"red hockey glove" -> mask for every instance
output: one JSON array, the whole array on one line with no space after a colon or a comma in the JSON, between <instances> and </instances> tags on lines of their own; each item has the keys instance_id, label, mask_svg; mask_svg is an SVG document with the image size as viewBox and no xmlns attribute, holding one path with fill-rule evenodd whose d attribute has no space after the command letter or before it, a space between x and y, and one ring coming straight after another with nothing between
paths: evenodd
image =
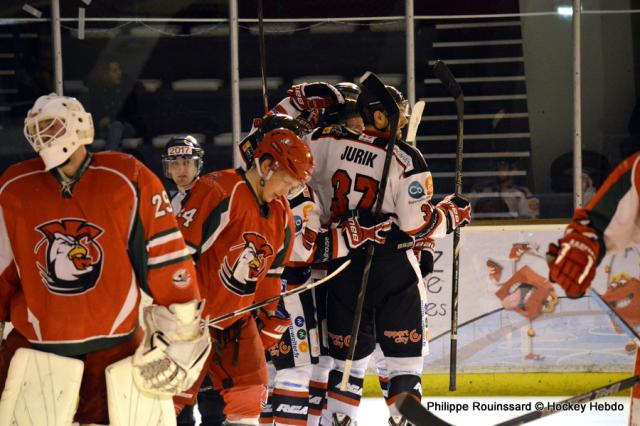
<instances>
[{"instance_id":1,"label":"red hockey glove","mask_svg":"<svg viewBox=\"0 0 640 426\"><path fill-rule=\"evenodd\" d=\"M256 321L257 323L264 349L267 349L279 343L282 336L287 330L291 322L291 320L287 312L279 309L275 314L271 315L262 308L258 312Z\"/></svg>"},{"instance_id":2,"label":"red hockey glove","mask_svg":"<svg viewBox=\"0 0 640 426\"><path fill-rule=\"evenodd\" d=\"M299 110L322 109L338 104L344 104L344 99L341 93L334 87L328 83L320 82L315 82L311 83L304 83L292 86L287 92L291 101Z\"/></svg>"},{"instance_id":3,"label":"red hockey glove","mask_svg":"<svg viewBox=\"0 0 640 426\"><path fill-rule=\"evenodd\" d=\"M390 230L392 225L390 220L388 219L369 226L364 225L361 221L362 219L357 216L354 216L347 219L343 224L343 233L346 242L350 249L356 249L362 246L369 241L379 244L384 244L386 240L386 233Z\"/></svg>"},{"instance_id":4,"label":"red hockey glove","mask_svg":"<svg viewBox=\"0 0 640 426\"><path fill-rule=\"evenodd\" d=\"M577 298L582 297L591 284L594 276L601 249L597 234L594 229L589 226L589 220L584 210L579 209L574 216L573 222L569 225L563 237L556 244L550 243L547 258L549 265L549 277L550 281L557 283L562 287L569 298Z\"/></svg>"},{"instance_id":5,"label":"red hockey glove","mask_svg":"<svg viewBox=\"0 0 640 426\"><path fill-rule=\"evenodd\" d=\"M441 209L446 213L447 225L447 234L458 228L463 227L471 222L471 208L468 200L460 195L450 194L444 198L441 202L438 203L436 207Z\"/></svg>"}]
</instances>

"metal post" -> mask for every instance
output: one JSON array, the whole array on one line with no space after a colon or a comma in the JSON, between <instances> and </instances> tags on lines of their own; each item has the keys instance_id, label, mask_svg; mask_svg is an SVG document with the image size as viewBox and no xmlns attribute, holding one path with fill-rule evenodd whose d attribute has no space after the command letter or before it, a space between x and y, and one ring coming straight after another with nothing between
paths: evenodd
<instances>
[{"instance_id":1,"label":"metal post","mask_svg":"<svg viewBox=\"0 0 640 426\"><path fill-rule=\"evenodd\" d=\"M55 92L59 95L63 95L63 78L62 63L61 32L60 9L59 0L51 0L51 12L52 20L51 25L53 48L54 83Z\"/></svg>"},{"instance_id":2,"label":"metal post","mask_svg":"<svg viewBox=\"0 0 640 426\"><path fill-rule=\"evenodd\" d=\"M573 184L574 208L578 208L582 206L582 158L581 117L581 24L581 0L573 0L572 28L573 32L573 103L574 119L573 124L574 128L573 145Z\"/></svg>"},{"instance_id":3,"label":"metal post","mask_svg":"<svg viewBox=\"0 0 640 426\"><path fill-rule=\"evenodd\" d=\"M416 98L415 92L416 88L415 59L415 34L414 27L415 23L414 16L414 4L413 0L405 0L406 44L406 73L407 85L406 89L407 93L407 98L411 107L415 104Z\"/></svg>"},{"instance_id":4,"label":"metal post","mask_svg":"<svg viewBox=\"0 0 640 426\"><path fill-rule=\"evenodd\" d=\"M239 143L241 134L240 113L239 78L239 61L238 38L239 21L238 20L238 9L237 0L229 0L229 7L230 45L230 56L231 97L232 134L233 154L233 159L234 167L238 167L242 164L238 149L235 149Z\"/></svg>"}]
</instances>

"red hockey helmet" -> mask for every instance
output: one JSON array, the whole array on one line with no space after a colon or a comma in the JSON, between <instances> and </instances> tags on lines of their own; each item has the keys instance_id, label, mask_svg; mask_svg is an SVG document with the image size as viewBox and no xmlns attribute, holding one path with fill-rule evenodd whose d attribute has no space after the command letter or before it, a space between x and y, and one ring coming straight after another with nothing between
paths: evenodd
<instances>
[{"instance_id":1,"label":"red hockey helmet","mask_svg":"<svg viewBox=\"0 0 640 426\"><path fill-rule=\"evenodd\" d=\"M302 182L307 182L311 176L313 171L314 163L310 150L303 140L292 131L284 128L277 128L266 133L259 145L254 153L254 158L259 159L266 154L270 155L273 160L272 170L276 170L282 168L293 177Z\"/></svg>"}]
</instances>

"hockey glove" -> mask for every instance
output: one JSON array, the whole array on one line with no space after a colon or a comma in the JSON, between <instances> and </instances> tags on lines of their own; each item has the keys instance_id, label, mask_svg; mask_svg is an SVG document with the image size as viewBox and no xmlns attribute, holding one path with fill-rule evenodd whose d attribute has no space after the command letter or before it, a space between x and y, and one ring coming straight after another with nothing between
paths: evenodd
<instances>
[{"instance_id":1,"label":"hockey glove","mask_svg":"<svg viewBox=\"0 0 640 426\"><path fill-rule=\"evenodd\" d=\"M456 229L464 226L470 223L471 219L471 208L468 200L460 195L450 194L437 204L437 208L444 212L447 222L447 233L451 233Z\"/></svg>"},{"instance_id":2,"label":"hockey glove","mask_svg":"<svg viewBox=\"0 0 640 426\"><path fill-rule=\"evenodd\" d=\"M258 312L256 321L257 323L264 349L267 349L279 343L283 334L286 332L291 322L291 318L284 308L279 306L278 310L272 315L262 308Z\"/></svg>"},{"instance_id":3,"label":"hockey glove","mask_svg":"<svg viewBox=\"0 0 640 426\"><path fill-rule=\"evenodd\" d=\"M211 343L208 328L204 326L200 317L205 303L193 300L189 302L180 304L173 304L169 306L152 305L145 308L143 312L143 318L145 325L145 338L133 356L133 374L134 382L140 391L161 396L172 396L191 387L198 378L211 349Z\"/></svg>"},{"instance_id":4,"label":"hockey glove","mask_svg":"<svg viewBox=\"0 0 640 426\"><path fill-rule=\"evenodd\" d=\"M556 244L550 243L547 258L549 265L549 277L550 281L557 283L562 287L569 298L577 298L582 297L591 284L594 276L601 249L596 231L591 226L585 210L577 209L572 222L565 231L565 235Z\"/></svg>"},{"instance_id":5,"label":"hockey glove","mask_svg":"<svg viewBox=\"0 0 640 426\"><path fill-rule=\"evenodd\" d=\"M413 249L419 262L421 274L424 279L426 277L433 272L434 268L434 264L435 242L434 240L425 236L421 238L415 240Z\"/></svg>"},{"instance_id":6,"label":"hockey glove","mask_svg":"<svg viewBox=\"0 0 640 426\"><path fill-rule=\"evenodd\" d=\"M328 83L320 82L315 82L311 83L304 83L292 86L287 92L293 105L300 110L322 109L339 104L344 104L344 99L341 93L334 87Z\"/></svg>"},{"instance_id":7,"label":"hockey glove","mask_svg":"<svg viewBox=\"0 0 640 426\"><path fill-rule=\"evenodd\" d=\"M362 222L366 222L363 217L353 216L343 222L342 227L345 240L350 249L357 249L361 247L367 242L371 242L382 245L386 243L386 235L391 228L392 224L390 218L377 223L367 226Z\"/></svg>"}]
</instances>

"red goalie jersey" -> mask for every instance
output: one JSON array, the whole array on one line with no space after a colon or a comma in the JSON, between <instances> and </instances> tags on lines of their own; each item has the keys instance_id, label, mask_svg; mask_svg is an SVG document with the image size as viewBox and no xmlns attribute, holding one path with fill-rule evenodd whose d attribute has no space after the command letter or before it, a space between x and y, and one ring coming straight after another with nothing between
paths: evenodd
<instances>
[{"instance_id":1,"label":"red goalie jersey","mask_svg":"<svg viewBox=\"0 0 640 426\"><path fill-rule=\"evenodd\" d=\"M207 300L204 314L213 318L247 306L255 302L279 294L281 290L281 275L284 265L290 255L295 229L287 200L281 197L265 205L260 205L255 195L245 179L243 171L230 169L205 175L198 180L187 197L178 216L178 223L197 262L197 273L202 297ZM238 318L232 318L214 326L224 328L235 322Z\"/></svg>"},{"instance_id":2,"label":"red goalie jersey","mask_svg":"<svg viewBox=\"0 0 640 426\"><path fill-rule=\"evenodd\" d=\"M139 287L146 289L158 304L182 303L198 297L193 263L179 231L166 194L158 178L141 163L128 155L113 153L100 153L88 157L78 173L81 177L73 183L62 184L55 178L55 171L45 171L41 159L26 161L10 168L0 179L0 320L10 319L16 329L37 349L64 355L76 355L112 347L131 338L138 327Z\"/></svg>"}]
</instances>

